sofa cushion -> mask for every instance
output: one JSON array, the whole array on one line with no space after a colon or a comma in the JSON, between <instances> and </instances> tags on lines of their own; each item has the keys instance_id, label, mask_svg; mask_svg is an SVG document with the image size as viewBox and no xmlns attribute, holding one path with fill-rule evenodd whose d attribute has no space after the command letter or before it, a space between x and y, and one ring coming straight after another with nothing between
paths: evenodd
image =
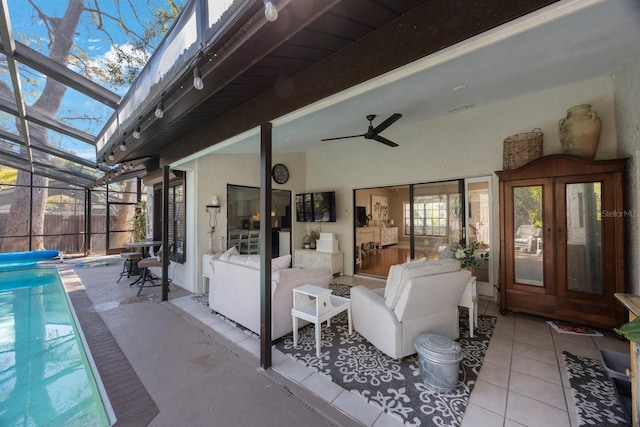
<instances>
[{"instance_id":1,"label":"sofa cushion","mask_svg":"<svg viewBox=\"0 0 640 427\"><path fill-rule=\"evenodd\" d=\"M384 288L384 297L386 298L397 299L396 293L400 284L400 276L403 269L412 265L424 264L427 260L426 256L418 259L400 264L392 265L389 269L389 274L387 277L387 282Z\"/></svg>"},{"instance_id":2,"label":"sofa cushion","mask_svg":"<svg viewBox=\"0 0 640 427\"><path fill-rule=\"evenodd\" d=\"M405 283L412 278L456 271L460 270L460 262L454 259L445 259L426 262L403 265L396 274L394 288L387 293L385 286L385 303L389 309L394 310L403 291Z\"/></svg>"},{"instance_id":3,"label":"sofa cushion","mask_svg":"<svg viewBox=\"0 0 640 427\"><path fill-rule=\"evenodd\" d=\"M245 265L256 269L260 269L260 255L234 255L230 257L229 262L240 265ZM274 258L271 260L272 272L277 271L283 269L289 268L291 261L291 255L285 255L283 256Z\"/></svg>"}]
</instances>

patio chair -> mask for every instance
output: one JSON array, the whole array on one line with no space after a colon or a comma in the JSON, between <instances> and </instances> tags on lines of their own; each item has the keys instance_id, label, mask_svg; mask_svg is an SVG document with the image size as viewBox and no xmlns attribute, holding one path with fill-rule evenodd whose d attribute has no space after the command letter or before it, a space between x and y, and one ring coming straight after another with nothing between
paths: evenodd
<instances>
[{"instance_id":1,"label":"patio chair","mask_svg":"<svg viewBox=\"0 0 640 427\"><path fill-rule=\"evenodd\" d=\"M155 256L148 257L143 259L138 262L138 267L142 269L140 277L141 281L137 285L139 288L137 296L140 296L141 292L144 287L149 287L160 286L160 284L155 284L154 281L158 278L154 278L148 268L155 267L162 267L163 263L162 258L164 256L163 245L157 252ZM171 251L174 245L173 242L170 242L169 247L169 252ZM145 285L148 281L152 284ZM169 278L169 282L171 281Z\"/></svg>"},{"instance_id":2,"label":"patio chair","mask_svg":"<svg viewBox=\"0 0 640 427\"><path fill-rule=\"evenodd\" d=\"M259 234L260 234L259 230L248 230L244 236L239 249L241 254L259 254Z\"/></svg>"},{"instance_id":3,"label":"patio chair","mask_svg":"<svg viewBox=\"0 0 640 427\"><path fill-rule=\"evenodd\" d=\"M133 274L137 274L137 271L134 271L134 263L139 261L142 257L141 253L137 251L132 252L122 252L120 255L122 259L124 259L123 269L117 282L118 284L124 275L128 277L126 278L130 278Z\"/></svg>"},{"instance_id":4,"label":"patio chair","mask_svg":"<svg viewBox=\"0 0 640 427\"><path fill-rule=\"evenodd\" d=\"M242 230L238 229L239 230L230 230L228 234L227 244L229 249L230 248L235 247L239 250L241 246L243 237L243 233Z\"/></svg>"}]
</instances>

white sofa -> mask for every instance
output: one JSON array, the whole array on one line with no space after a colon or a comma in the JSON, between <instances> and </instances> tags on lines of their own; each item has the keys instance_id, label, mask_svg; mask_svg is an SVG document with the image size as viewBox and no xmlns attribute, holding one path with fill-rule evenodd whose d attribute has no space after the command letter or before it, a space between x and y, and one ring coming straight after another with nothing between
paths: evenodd
<instances>
[{"instance_id":1,"label":"white sofa","mask_svg":"<svg viewBox=\"0 0 640 427\"><path fill-rule=\"evenodd\" d=\"M414 343L419 334L432 333L443 335L453 339L459 338L458 303L470 279L470 273L467 269L461 271L459 262L453 259L448 259L428 262L423 259L391 267L385 288L371 290L362 286L351 288L351 302L353 328L380 350L391 357L397 359L416 353Z\"/></svg>"},{"instance_id":2,"label":"white sofa","mask_svg":"<svg viewBox=\"0 0 640 427\"><path fill-rule=\"evenodd\" d=\"M212 261L213 269L213 279L210 284L209 293L209 304L211 309L221 314L256 333L260 334L260 255L239 255L227 252L218 259ZM272 260L272 339L276 339L292 332L292 322L291 311L293 303L293 294L292 289L303 284L313 284L327 289L332 275L327 267L310 269L289 268L291 256L287 255Z\"/></svg>"}]
</instances>

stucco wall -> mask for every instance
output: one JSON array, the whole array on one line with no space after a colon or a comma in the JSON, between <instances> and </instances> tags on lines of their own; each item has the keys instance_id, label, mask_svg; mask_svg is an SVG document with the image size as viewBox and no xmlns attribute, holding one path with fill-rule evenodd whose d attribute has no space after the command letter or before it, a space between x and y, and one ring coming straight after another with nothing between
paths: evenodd
<instances>
[{"instance_id":1,"label":"stucco wall","mask_svg":"<svg viewBox=\"0 0 640 427\"><path fill-rule=\"evenodd\" d=\"M224 244L227 244L226 236L227 224L227 184L258 187L260 183L260 159L258 154L250 155L218 154L212 153L179 166L180 169L192 171L193 179L192 189L194 196L187 204L193 207L193 212L187 212L188 221L193 225L193 230L189 237L188 242L190 253L185 264L176 269L176 276L175 281L190 290L201 292L202 274L202 255L208 252L209 215L206 210L205 206L211 203L212 196L217 195L222 205L221 210L217 217L217 224L214 239L214 249L218 253L219 243L218 236L225 236ZM306 156L302 154L273 154L272 163L286 163L290 173L290 179L285 185L279 185L272 181L272 188L292 191L292 205L295 201L295 192L301 192L305 185L306 175ZM291 223L294 228L294 234L304 234L304 225L295 222ZM194 276L187 275L186 270L191 270L195 272ZM297 247L294 242L293 247Z\"/></svg>"},{"instance_id":2,"label":"stucco wall","mask_svg":"<svg viewBox=\"0 0 640 427\"><path fill-rule=\"evenodd\" d=\"M625 226L626 230L626 279L627 291L636 294L640 294L640 205L640 189L638 183L640 175L640 75L640 56L632 61L620 72L614 76L615 86L615 101L616 121L618 132L618 151L620 157L630 157L627 167L626 177L625 210L629 214L626 218Z\"/></svg>"},{"instance_id":3,"label":"stucco wall","mask_svg":"<svg viewBox=\"0 0 640 427\"><path fill-rule=\"evenodd\" d=\"M338 213L338 222L326 227L341 237L341 246L345 251L345 274L353 275L352 189L491 175L502 168L502 149L504 137L540 127L544 134L544 154L561 153L557 120L566 117L566 110L573 105L589 103L602 119L602 132L596 159L615 158L617 153L613 91L613 81L608 76L578 83L426 121L412 115L410 111L401 111L405 116L384 135L399 143L400 147L394 148L362 139L345 140L307 153L307 191L314 191L320 187L336 190ZM492 203L493 242L499 242L498 219L498 182L494 174L492 191L494 195ZM492 262L494 277L498 277L498 251L496 246Z\"/></svg>"}]
</instances>

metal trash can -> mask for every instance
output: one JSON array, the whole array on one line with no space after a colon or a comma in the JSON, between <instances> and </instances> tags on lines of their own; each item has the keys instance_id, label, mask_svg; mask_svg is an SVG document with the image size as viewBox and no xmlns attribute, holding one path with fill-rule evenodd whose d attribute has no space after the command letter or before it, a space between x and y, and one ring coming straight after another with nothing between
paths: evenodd
<instances>
[{"instance_id":1,"label":"metal trash can","mask_svg":"<svg viewBox=\"0 0 640 427\"><path fill-rule=\"evenodd\" d=\"M414 345L419 356L419 368L422 381L426 386L440 392L449 392L456 388L458 381L459 363L462 359L462 350L459 344L445 336L434 334L425 334L418 337Z\"/></svg>"}]
</instances>

